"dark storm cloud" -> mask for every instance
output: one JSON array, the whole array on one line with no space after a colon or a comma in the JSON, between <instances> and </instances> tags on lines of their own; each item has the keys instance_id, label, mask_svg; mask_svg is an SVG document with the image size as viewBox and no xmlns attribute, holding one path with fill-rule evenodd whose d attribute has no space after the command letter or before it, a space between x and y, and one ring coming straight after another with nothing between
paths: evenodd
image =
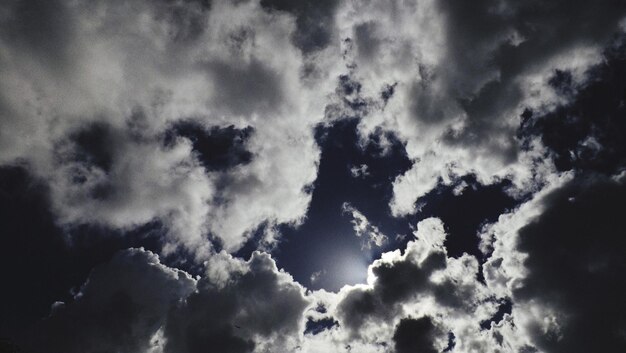
<instances>
[{"instance_id":1,"label":"dark storm cloud","mask_svg":"<svg viewBox=\"0 0 626 353\"><path fill-rule=\"evenodd\" d=\"M146 350L149 346L150 340L164 322L165 315L171 306L191 293L195 288L195 282L186 273L174 270L161 265L156 255L142 249L130 249L117 253L110 262L95 268L73 302L65 304L59 304L54 307L50 316L36 325L28 336L24 338L23 344L29 351L46 353L135 352Z\"/></svg>"},{"instance_id":2,"label":"dark storm cloud","mask_svg":"<svg viewBox=\"0 0 626 353\"><path fill-rule=\"evenodd\" d=\"M607 178L593 176L578 178L548 195L544 202L546 209L540 216L519 231L519 250L529 255L523 263L529 271L520 288L514 291L514 306L523 303L537 302L554 311L555 318L546 317L530 323L528 328L538 347L550 353L565 352L571 353L597 351L618 353L626 350L626 278L624 274L626 270L626 240L624 231L626 224L623 213L626 208L626 186L623 180L619 182Z\"/></svg>"},{"instance_id":3,"label":"dark storm cloud","mask_svg":"<svg viewBox=\"0 0 626 353\"><path fill-rule=\"evenodd\" d=\"M431 318L427 317L423 317L418 319L410 318L403 318L396 327L393 339L396 353L412 353L416 352L425 353L436 353L440 351L434 346L434 336L439 335L438 329L434 324Z\"/></svg>"},{"instance_id":4,"label":"dark storm cloud","mask_svg":"<svg viewBox=\"0 0 626 353\"><path fill-rule=\"evenodd\" d=\"M291 13L296 16L296 21L297 29L292 38L295 45L301 49L303 53L310 53L324 48L330 44L334 36L335 22L334 17L336 8L339 3L337 0L305 0L301 1L281 0L261 0L261 5L266 8L271 10L286 11Z\"/></svg>"},{"instance_id":5,"label":"dark storm cloud","mask_svg":"<svg viewBox=\"0 0 626 353\"><path fill-rule=\"evenodd\" d=\"M303 288L293 282L286 274L278 272L272 259L266 254L255 252L246 265L247 269L239 273L235 272L221 283L216 283L215 279L207 278L198 281L198 291L190 296L187 301L170 312L165 330L166 343L165 352L177 353L182 352L196 353L206 351L208 347L221 352L250 352L260 343L255 341L259 337L266 340L271 339L278 345L291 335L296 334L303 328L303 312L310 302L304 297Z\"/></svg>"},{"instance_id":6,"label":"dark storm cloud","mask_svg":"<svg viewBox=\"0 0 626 353\"><path fill-rule=\"evenodd\" d=\"M619 172L626 164L626 120L622 117L626 116L626 57L624 53L626 46L626 38L622 35L614 40L611 46L605 50L605 61L589 70L589 80L580 87L573 82L571 73L564 71L555 71L550 82L554 89L562 94L572 96L569 102L546 114L534 113L529 109L522 115L523 119L519 134L523 137L538 135L554 155L554 162L559 171L571 170L594 171L609 174Z\"/></svg>"}]
</instances>

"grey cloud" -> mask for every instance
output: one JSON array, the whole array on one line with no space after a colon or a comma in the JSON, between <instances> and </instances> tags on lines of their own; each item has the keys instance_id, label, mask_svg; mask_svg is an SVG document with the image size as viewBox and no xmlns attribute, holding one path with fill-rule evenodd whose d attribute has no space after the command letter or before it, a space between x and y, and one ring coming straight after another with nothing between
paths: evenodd
<instances>
[{"instance_id":1,"label":"grey cloud","mask_svg":"<svg viewBox=\"0 0 626 353\"><path fill-rule=\"evenodd\" d=\"M440 221L436 219L429 219L418 224L417 240L409 243L403 255L374 262L370 269L375 281L368 287L356 287L346 291L337 306L337 315L341 324L355 337L359 337L362 329L370 323L379 321L392 322L403 313L402 306L423 302L431 298L440 306L438 310L451 310L457 313L474 313L482 296L482 286L476 283L477 263L473 257L466 255L459 259L451 260L447 258L445 250L442 246L445 235ZM442 277L440 281L432 278L437 274Z\"/></svg>"},{"instance_id":2,"label":"grey cloud","mask_svg":"<svg viewBox=\"0 0 626 353\"><path fill-rule=\"evenodd\" d=\"M547 308L541 316L527 320L527 328L538 347L547 352L587 352L591 351L620 352L626 350L626 307L623 299L626 295L626 282L623 275L626 265L623 254L625 250L623 211L626 198L626 186L622 183L603 177L591 176L578 178L549 194L544 200L545 211L519 231L519 250L528 255L524 263L529 273L521 282L521 286L513 292L514 305L532 305L536 303ZM524 311L513 311L517 315L528 315Z\"/></svg>"},{"instance_id":3,"label":"grey cloud","mask_svg":"<svg viewBox=\"0 0 626 353\"><path fill-rule=\"evenodd\" d=\"M249 63L213 62L206 64L210 75L214 80L216 87L216 94L212 101L215 106L224 107L230 114L249 116L253 114L270 114L281 106L284 96L280 73L268 67L263 62L253 58Z\"/></svg>"},{"instance_id":4,"label":"grey cloud","mask_svg":"<svg viewBox=\"0 0 626 353\"><path fill-rule=\"evenodd\" d=\"M555 70L573 71L573 92L580 84L590 80L588 68L603 61L602 51L616 33L622 32L621 21L626 15L626 5L609 0L598 3L559 1L548 4L538 1L523 2L486 0L468 3L460 1L421 1L381 4L365 2L352 2L341 8L339 17L345 22L342 35L354 38L356 54L345 59L362 86L365 95L380 91L381 87L397 82L394 98L379 107L371 106L360 127L363 135L379 127L395 130L406 141L409 155L415 162L414 168L394 182L394 198L390 204L393 214L400 215L416 212L415 201L433 187L440 176L447 184L452 176L475 173L481 183L487 184L504 177L512 179L515 187L523 190L532 189L551 173L550 160L541 161L544 146L534 140L530 144L517 134L524 108L548 111L573 96L571 92L562 94L551 89L548 76Z\"/></svg>"},{"instance_id":5,"label":"grey cloud","mask_svg":"<svg viewBox=\"0 0 626 353\"><path fill-rule=\"evenodd\" d=\"M24 339L23 346L33 352L60 353L83 352L139 352L149 348L150 340L164 323L165 317L171 305L184 298L195 290L195 281L184 272L168 268L160 264L158 256L142 249L129 249L116 254L111 261L94 269L73 302L65 304L56 304L50 316L39 323L35 327Z\"/></svg>"},{"instance_id":6,"label":"grey cloud","mask_svg":"<svg viewBox=\"0 0 626 353\"><path fill-rule=\"evenodd\" d=\"M434 346L434 336L441 334L436 326L430 317L422 317L417 319L411 318L407 318L401 319L395 330L393 338L395 346L395 351L398 353L410 353L414 352L427 353L436 353L440 351Z\"/></svg>"},{"instance_id":7,"label":"grey cloud","mask_svg":"<svg viewBox=\"0 0 626 353\"><path fill-rule=\"evenodd\" d=\"M366 22L356 26L354 29L354 36L359 56L363 58L368 59L376 55L378 51L380 44L380 40L376 34L376 22Z\"/></svg>"},{"instance_id":8,"label":"grey cloud","mask_svg":"<svg viewBox=\"0 0 626 353\"><path fill-rule=\"evenodd\" d=\"M4 13L0 20L1 25L0 36L22 50L31 59L40 60L42 64L48 65L61 72L69 69L67 64L72 54L71 49L73 42L73 35L75 19L64 1L52 0L53 1L37 0L15 1L9 0L0 5L0 10Z\"/></svg>"},{"instance_id":9,"label":"grey cloud","mask_svg":"<svg viewBox=\"0 0 626 353\"><path fill-rule=\"evenodd\" d=\"M206 351L207 347L223 352L251 352L254 348L266 344L258 340L272 340L274 344L286 344L288 336L296 336L304 330L304 311L310 302L304 295L303 289L286 274L278 271L274 262L269 255L255 252L248 262L244 264L241 271L233 271L224 282L216 282L215 278L207 277L198 282L198 291L190 296L185 303L169 313L165 334L167 341L165 352L188 352L192 353Z\"/></svg>"},{"instance_id":10,"label":"grey cloud","mask_svg":"<svg viewBox=\"0 0 626 353\"><path fill-rule=\"evenodd\" d=\"M156 219L164 221L170 230L165 253L181 247L200 249L199 259L209 252L206 237L209 232L234 251L246 240L247 234L263 223L297 223L304 215L311 194L301 191L314 180L319 155L311 127L323 117L324 81L301 82L302 54L289 40L295 29L292 13L264 11L258 2L202 1L119 1L50 1L39 7L35 1L11 2L1 5L2 36L0 118L0 158L3 163L27 163L34 174L50 183L53 205L62 225L97 223L126 230ZM251 136L243 131L224 156L214 158L202 147L221 149L202 138L230 128L256 132ZM197 122L207 134L179 127L189 121ZM162 145L160 139L174 128L177 137ZM299 166L291 170L295 159ZM31 32L20 29L28 25Z\"/></svg>"},{"instance_id":11,"label":"grey cloud","mask_svg":"<svg viewBox=\"0 0 626 353\"><path fill-rule=\"evenodd\" d=\"M471 145L495 134L500 136L499 129L505 128L509 136L513 135L503 122L502 115L522 100L521 87L515 82L516 78L555 55L580 46L603 46L618 29L618 23L626 14L626 6L612 1L603 1L592 4L584 1L559 1L548 4L537 1L526 3L482 1L470 3L459 1L442 1L439 6L447 19L447 56L451 61L441 68L451 72L448 83L451 96L459 100L469 118L469 123L462 132L449 141L463 141ZM509 37L514 34L520 38L521 43L517 44ZM495 71L497 76L491 77Z\"/></svg>"},{"instance_id":12,"label":"grey cloud","mask_svg":"<svg viewBox=\"0 0 626 353\"><path fill-rule=\"evenodd\" d=\"M334 35L334 30L335 24L334 15L339 2L336 0L305 0L301 1L279 0L261 0L262 6L272 10L286 11L296 15L296 20L297 30L293 36L294 43L306 54L320 50L330 45Z\"/></svg>"}]
</instances>

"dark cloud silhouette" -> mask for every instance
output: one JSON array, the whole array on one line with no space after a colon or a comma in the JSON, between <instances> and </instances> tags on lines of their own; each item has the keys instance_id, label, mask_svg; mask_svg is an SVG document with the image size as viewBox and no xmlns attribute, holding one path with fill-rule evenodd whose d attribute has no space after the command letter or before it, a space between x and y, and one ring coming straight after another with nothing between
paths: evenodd
<instances>
[{"instance_id":1,"label":"dark cloud silhouette","mask_svg":"<svg viewBox=\"0 0 626 353\"><path fill-rule=\"evenodd\" d=\"M398 353L413 353L417 352L424 353L435 353L440 352L434 346L434 339L439 333L437 328L430 317L423 317L418 319L410 318L401 319L395 330L393 338L395 350Z\"/></svg>"},{"instance_id":2,"label":"dark cloud silhouette","mask_svg":"<svg viewBox=\"0 0 626 353\"><path fill-rule=\"evenodd\" d=\"M72 288L79 288L93 267L107 261L119 250L135 246L144 246L155 251L159 250L160 227L158 223L150 224L130 232L119 232L101 227L87 226L64 228L56 224L54 216L50 209L49 191L43 182L33 176L23 167L1 167L0 172L0 252L0 275L12 286L0 292L0 338L14 337L35 322L48 315L52 304L56 301L70 301Z\"/></svg>"},{"instance_id":3,"label":"dark cloud silhouette","mask_svg":"<svg viewBox=\"0 0 626 353\"><path fill-rule=\"evenodd\" d=\"M626 204L626 184L602 176L581 177L548 195L544 202L546 210L532 222L520 230L518 248L529 255L524 263L530 273L523 281L523 286L514 292L514 304L536 301L555 311L555 324L544 327L546 322L533 322L529 328L538 347L547 352L587 352L592 351L621 352L626 349L626 290L626 281L623 274L626 269L626 239L623 234L626 227L623 214Z\"/></svg>"},{"instance_id":4,"label":"dark cloud silhouette","mask_svg":"<svg viewBox=\"0 0 626 353\"><path fill-rule=\"evenodd\" d=\"M376 278L372 288L355 288L348 292L338 306L338 313L341 323L352 332L357 335L361 327L369 321L378 319L391 320L398 314L400 304L410 299L414 299L419 295L428 294L435 286L428 279L434 271L446 268L446 255L442 252L433 252L420 263L416 263L409 258L396 261L390 263L384 262L374 266L372 271Z\"/></svg>"},{"instance_id":5,"label":"dark cloud silhouette","mask_svg":"<svg viewBox=\"0 0 626 353\"><path fill-rule=\"evenodd\" d=\"M59 303L54 306L51 315L36 325L22 343L29 351L46 353L93 352L135 352L147 349L151 339L164 322L165 316L171 305L184 298L195 289L195 282L186 273L168 268L160 264L158 257L153 253L140 249L130 249L118 253L106 264L96 267L72 302L65 304Z\"/></svg>"},{"instance_id":6,"label":"dark cloud silhouette","mask_svg":"<svg viewBox=\"0 0 626 353\"><path fill-rule=\"evenodd\" d=\"M198 291L190 296L187 301L170 312L165 330L166 343L165 352L187 352L191 353L204 352L209 347L218 351L231 353L250 352L255 348L257 337L279 341L300 330L304 323L303 318L304 309L309 305L301 287L289 279L286 274L278 272L273 260L266 254L254 252L243 272L234 273L222 283L216 283L215 279L205 278L198 282Z\"/></svg>"}]
</instances>

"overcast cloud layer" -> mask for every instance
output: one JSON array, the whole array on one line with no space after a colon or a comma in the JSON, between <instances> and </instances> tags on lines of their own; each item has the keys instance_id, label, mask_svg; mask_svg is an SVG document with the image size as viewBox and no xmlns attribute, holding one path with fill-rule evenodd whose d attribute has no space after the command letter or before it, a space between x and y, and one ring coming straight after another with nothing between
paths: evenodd
<instances>
[{"instance_id":1,"label":"overcast cloud layer","mask_svg":"<svg viewBox=\"0 0 626 353\"><path fill-rule=\"evenodd\" d=\"M618 1L408 0L404 1L158 0L10 0L0 3L0 266L6 292L0 298L0 351L41 353L366 352L626 352L626 223L626 2Z\"/></svg>"}]
</instances>

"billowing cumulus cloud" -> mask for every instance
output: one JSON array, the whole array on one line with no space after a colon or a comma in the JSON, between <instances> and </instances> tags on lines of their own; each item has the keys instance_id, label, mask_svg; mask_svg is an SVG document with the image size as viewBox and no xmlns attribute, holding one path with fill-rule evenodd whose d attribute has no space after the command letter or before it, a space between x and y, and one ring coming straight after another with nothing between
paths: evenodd
<instances>
[{"instance_id":1,"label":"billowing cumulus cloud","mask_svg":"<svg viewBox=\"0 0 626 353\"><path fill-rule=\"evenodd\" d=\"M262 223L296 223L304 216L310 196L304 188L315 179L318 154L311 128L314 121L323 117L322 101L327 83L324 77L303 79L303 55L290 39L297 27L289 13L266 11L256 2L213 2L209 5L198 2L54 2L21 1L2 4L2 81L1 96L2 128L0 160L4 163L27 163L33 171L53 184L53 200L61 222L71 224L97 222L120 228L130 228L154 219L167 220L172 246L202 247L209 234L230 250L236 250L250 233ZM182 128L179 122L195 124L207 131L230 127L250 131L243 142L232 141L250 153L245 163L218 168L207 165L205 155L220 151L196 151L200 148L214 149L214 145L202 146ZM163 137L169 134L168 144L164 146Z\"/></svg>"},{"instance_id":2,"label":"billowing cumulus cloud","mask_svg":"<svg viewBox=\"0 0 626 353\"><path fill-rule=\"evenodd\" d=\"M3 275L17 294L0 294L0 350L17 344L28 352L144 352L149 353L242 352L546 352L621 352L626 350L623 216L625 193L626 3L619 1L408 0L404 1L162 0L10 0L0 3L0 223ZM30 298L40 298L32 310L23 309Z\"/></svg>"},{"instance_id":3,"label":"billowing cumulus cloud","mask_svg":"<svg viewBox=\"0 0 626 353\"><path fill-rule=\"evenodd\" d=\"M533 2L521 4L505 1L484 1L468 4L456 1L412 1L384 4L359 1L347 3L339 11L341 37L350 39L348 60L363 95L367 97L379 97L386 103L370 104L371 110L362 124L364 134L379 127L395 131L408 142L406 151L415 162L412 169L397 179L394 185L395 196L390 205L394 213L400 215L416 212L415 201L440 183L449 184L456 176L474 172L482 183L488 183L503 177L511 177L520 188L533 188L533 178L546 176L552 167L537 160L544 153L541 145L531 144L524 149L516 134L525 108L540 112L549 111L570 98L552 87L551 78L555 72L567 72L572 90L591 79L587 69L603 61L602 50L619 30L626 8L609 1L593 4L564 1L548 4ZM391 85L393 96L385 93Z\"/></svg>"},{"instance_id":4,"label":"billowing cumulus cloud","mask_svg":"<svg viewBox=\"0 0 626 353\"><path fill-rule=\"evenodd\" d=\"M117 253L110 262L94 269L71 303L58 302L53 305L51 315L39 323L24 338L24 346L35 352L128 352L147 351L150 347L150 341L164 323L165 316L172 305L183 299L195 290L196 281L184 272L172 269L160 264L158 256L142 249L131 249Z\"/></svg>"},{"instance_id":5,"label":"billowing cumulus cloud","mask_svg":"<svg viewBox=\"0 0 626 353\"><path fill-rule=\"evenodd\" d=\"M309 299L305 298L303 288L292 280L291 276L278 270L274 262L269 255L255 252L247 263L221 253L215 260L208 263L207 276L198 282L198 290L189 297L186 302L171 311L164 331L166 340L164 352L205 352L208 346L217 351L232 352L275 351L295 349L299 335L304 329L303 313L309 304Z\"/></svg>"}]
</instances>

